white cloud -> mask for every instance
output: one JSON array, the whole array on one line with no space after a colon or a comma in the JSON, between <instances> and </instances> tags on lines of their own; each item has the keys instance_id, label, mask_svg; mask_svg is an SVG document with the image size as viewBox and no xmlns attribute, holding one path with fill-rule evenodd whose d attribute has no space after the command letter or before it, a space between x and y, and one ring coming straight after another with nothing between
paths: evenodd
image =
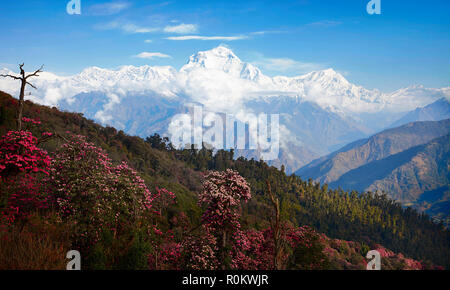
<instances>
[{"instance_id":1,"label":"white cloud","mask_svg":"<svg viewBox=\"0 0 450 290\"><path fill-rule=\"evenodd\" d=\"M172 40L180 41L189 40L216 40L231 41L245 39L248 37L243 35L237 36L203 36L189 35L187 36L168 37L165 39Z\"/></svg>"},{"instance_id":2,"label":"white cloud","mask_svg":"<svg viewBox=\"0 0 450 290\"><path fill-rule=\"evenodd\" d=\"M151 43L152 41L153 40L147 39L143 41L146 43Z\"/></svg>"},{"instance_id":3,"label":"white cloud","mask_svg":"<svg viewBox=\"0 0 450 290\"><path fill-rule=\"evenodd\" d=\"M288 31L274 30L263 30L265 31L261 31L251 32L250 35L256 35L260 36L258 35L274 34L286 33Z\"/></svg>"},{"instance_id":4,"label":"white cloud","mask_svg":"<svg viewBox=\"0 0 450 290\"><path fill-rule=\"evenodd\" d=\"M17 69L18 65L19 64L6 63L0 62L0 67L3 68L7 68L13 70Z\"/></svg>"},{"instance_id":5,"label":"white cloud","mask_svg":"<svg viewBox=\"0 0 450 290\"><path fill-rule=\"evenodd\" d=\"M307 24L307 26L316 27L330 27L337 26L343 23L339 21L327 20L322 20L324 21L320 21Z\"/></svg>"},{"instance_id":6,"label":"white cloud","mask_svg":"<svg viewBox=\"0 0 450 290\"><path fill-rule=\"evenodd\" d=\"M264 31L261 31L251 32L247 34L244 34L232 36L208 36L190 35L178 36L168 37L165 39L172 40L176 40L180 41L187 40L215 40L230 41L246 39L252 36L260 36L268 34L273 34L286 33L286 31L268 30ZM167 33L166 29L165 30Z\"/></svg>"},{"instance_id":7,"label":"white cloud","mask_svg":"<svg viewBox=\"0 0 450 290\"><path fill-rule=\"evenodd\" d=\"M158 28L151 28L138 26L134 24L129 23L122 26L121 27L122 30L129 33L148 33L155 32L159 30Z\"/></svg>"},{"instance_id":8,"label":"white cloud","mask_svg":"<svg viewBox=\"0 0 450 290\"><path fill-rule=\"evenodd\" d=\"M136 55L134 57L146 59L163 58L169 58L172 56L158 52L143 52Z\"/></svg>"},{"instance_id":9,"label":"white cloud","mask_svg":"<svg viewBox=\"0 0 450 290\"><path fill-rule=\"evenodd\" d=\"M171 33L185 34L186 33L193 33L197 32L197 25L193 24L188 24L180 23L182 24L171 26L167 26L164 28L164 32Z\"/></svg>"},{"instance_id":10,"label":"white cloud","mask_svg":"<svg viewBox=\"0 0 450 290\"><path fill-rule=\"evenodd\" d=\"M127 2L108 2L110 3L106 3L93 5L89 8L89 12L93 15L99 15L97 16L108 15L113 15L118 13L126 9L131 6L131 4Z\"/></svg>"},{"instance_id":11,"label":"white cloud","mask_svg":"<svg viewBox=\"0 0 450 290\"><path fill-rule=\"evenodd\" d=\"M323 64L302 62L288 58L273 58L259 57L259 59L253 62L253 64L262 68L263 69L276 72L282 72L293 71L298 73L302 73L309 72L315 70L319 70L324 69L325 66Z\"/></svg>"},{"instance_id":12,"label":"white cloud","mask_svg":"<svg viewBox=\"0 0 450 290\"><path fill-rule=\"evenodd\" d=\"M156 32L160 30L159 28L146 27L137 25L132 23L124 23L116 21L112 21L112 22L97 24L97 25L93 27L100 30L107 30L118 29L123 31L124 32L133 34L148 33Z\"/></svg>"},{"instance_id":13,"label":"white cloud","mask_svg":"<svg viewBox=\"0 0 450 290\"><path fill-rule=\"evenodd\" d=\"M104 105L102 110L97 111L94 117L98 119L99 119L102 124L106 124L111 121L113 117L111 113L115 105L120 104L120 97L116 94L108 92L107 94L106 92L106 97L108 98L108 102Z\"/></svg>"}]
</instances>

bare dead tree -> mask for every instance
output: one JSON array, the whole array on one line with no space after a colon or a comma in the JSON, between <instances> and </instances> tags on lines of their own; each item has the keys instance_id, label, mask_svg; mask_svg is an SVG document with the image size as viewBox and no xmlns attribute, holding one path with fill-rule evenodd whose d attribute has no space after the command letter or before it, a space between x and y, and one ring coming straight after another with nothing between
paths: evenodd
<instances>
[{"instance_id":1,"label":"bare dead tree","mask_svg":"<svg viewBox=\"0 0 450 290\"><path fill-rule=\"evenodd\" d=\"M280 270L282 267L282 263L281 258L282 260L283 244L283 239L282 235L283 235L281 228L280 213L279 201L272 192L270 182L266 180L268 191L275 213L275 219L271 221L271 225L273 234L274 244L274 254L273 261L275 270Z\"/></svg>"},{"instance_id":2,"label":"bare dead tree","mask_svg":"<svg viewBox=\"0 0 450 290\"><path fill-rule=\"evenodd\" d=\"M21 81L21 86L19 98L19 105L17 115L17 130L20 131L22 130L22 119L24 102L24 98L26 85L28 85L35 89L37 88L27 80L31 77L40 76L38 75L41 71L42 73L43 65L37 70L33 73L26 75L24 69L23 70L24 63L23 63L19 65L20 71L20 76L16 76L8 74L1 74L0 77L9 77Z\"/></svg>"}]
</instances>

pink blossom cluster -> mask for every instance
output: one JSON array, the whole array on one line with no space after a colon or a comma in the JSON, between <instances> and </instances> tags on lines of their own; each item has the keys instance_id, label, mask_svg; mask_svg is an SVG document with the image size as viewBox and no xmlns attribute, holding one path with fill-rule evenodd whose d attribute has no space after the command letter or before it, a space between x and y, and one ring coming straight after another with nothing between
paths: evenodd
<instances>
[{"instance_id":1,"label":"pink blossom cluster","mask_svg":"<svg viewBox=\"0 0 450 290\"><path fill-rule=\"evenodd\" d=\"M184 258L185 259L184 264L186 268L196 270L214 270L218 268L219 262L217 255L219 248L217 244L217 239L210 231L206 226L202 226L202 233L200 236L196 236L190 235L186 236L182 243Z\"/></svg>"},{"instance_id":2,"label":"pink blossom cluster","mask_svg":"<svg viewBox=\"0 0 450 290\"><path fill-rule=\"evenodd\" d=\"M31 132L25 131L10 131L0 139L0 177L6 177L20 173L41 172L48 174L48 168L50 165L51 159L45 150L43 150L37 147L37 138L33 136Z\"/></svg>"},{"instance_id":3,"label":"pink blossom cluster","mask_svg":"<svg viewBox=\"0 0 450 290\"><path fill-rule=\"evenodd\" d=\"M40 125L41 123L42 122L32 119L33 118L22 117L22 121L26 123L28 123L36 125Z\"/></svg>"},{"instance_id":4,"label":"pink blossom cluster","mask_svg":"<svg viewBox=\"0 0 450 290\"><path fill-rule=\"evenodd\" d=\"M222 172L216 171L208 172L205 176L205 181L203 184L203 189L199 196L199 204L207 207L202 217L203 223L211 227L219 228L223 227L232 228L230 229L238 228L238 220L240 216L239 209L241 201L247 202L251 198L250 187L244 178L237 172L230 169Z\"/></svg>"}]
</instances>

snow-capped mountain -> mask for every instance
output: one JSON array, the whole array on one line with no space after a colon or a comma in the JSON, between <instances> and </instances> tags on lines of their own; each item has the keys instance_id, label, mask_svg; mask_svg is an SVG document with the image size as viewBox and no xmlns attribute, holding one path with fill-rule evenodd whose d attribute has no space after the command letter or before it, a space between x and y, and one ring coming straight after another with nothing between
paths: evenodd
<instances>
[{"instance_id":1,"label":"snow-capped mountain","mask_svg":"<svg viewBox=\"0 0 450 290\"><path fill-rule=\"evenodd\" d=\"M156 131L164 134L172 116L182 111L184 104L191 103L201 104L209 111L229 113L237 115L248 113L280 113L280 122L283 132L281 143L282 156L288 156L283 163L288 163L291 158L297 159L287 171L292 171L318 155L328 153L337 147L384 128L407 112L429 104L441 98L450 98L450 88L432 89L416 86L398 90L388 94L375 90L369 90L351 83L333 69L311 72L302 76L292 77L279 76L273 77L266 76L255 66L240 59L228 47L220 46L208 51L202 51L192 55L186 65L178 70L169 66L124 66L114 70L92 67L87 68L78 74L70 76L60 76L46 72L31 80L38 90L31 89L27 98L36 102L59 107L66 110L82 112L88 117L124 130L129 133L146 136ZM0 89L14 95L18 94L19 86L15 80L8 78L0 78ZM14 74L6 69L1 69L0 74ZM315 152L299 157L298 152Z\"/></svg>"},{"instance_id":2,"label":"snow-capped mountain","mask_svg":"<svg viewBox=\"0 0 450 290\"><path fill-rule=\"evenodd\" d=\"M354 112L352 113L363 112L378 111L388 104L384 100L383 95L377 90L371 91L359 86L352 84L346 80L343 76L332 69L312 72L302 76L292 78L282 77L275 77L274 80L275 85L297 93L304 98L317 103L323 107L345 112Z\"/></svg>"},{"instance_id":3,"label":"snow-capped mountain","mask_svg":"<svg viewBox=\"0 0 450 290\"><path fill-rule=\"evenodd\" d=\"M439 89L432 89L421 86L414 86L398 90L387 95L377 90L369 90L349 82L339 73L330 68L325 70L311 72L302 76L294 77L277 76L272 78L265 75L254 65L241 61L230 49L220 46L211 50L198 52L190 57L188 63L179 70L169 66L123 66L116 70L112 70L95 67L90 67L73 76L63 77L47 72L42 73L40 77L33 80L38 87L38 91L31 91L29 98L46 104L57 105L61 99L70 99L78 94L94 91L111 92L119 95L125 95L131 93L143 93L151 91L169 97L176 97L184 94L194 99L199 99L203 102L221 100L228 97L234 100L245 100L264 97L276 97L280 95L297 97L314 102L323 108L351 115L361 113L372 113L384 110L404 112L426 105L443 97L450 97L450 87ZM0 83L0 88L14 94L18 92L18 85L13 79L1 78ZM0 72L4 74L14 73L3 68Z\"/></svg>"},{"instance_id":4,"label":"snow-capped mountain","mask_svg":"<svg viewBox=\"0 0 450 290\"><path fill-rule=\"evenodd\" d=\"M242 62L231 50L222 46L216 48L209 51L202 51L195 54L190 57L188 63L182 67L180 71L188 73L201 69L209 71L215 71L224 72L232 77L245 79L258 82L262 80L268 81L271 79L263 75L260 70L251 64Z\"/></svg>"}]
</instances>

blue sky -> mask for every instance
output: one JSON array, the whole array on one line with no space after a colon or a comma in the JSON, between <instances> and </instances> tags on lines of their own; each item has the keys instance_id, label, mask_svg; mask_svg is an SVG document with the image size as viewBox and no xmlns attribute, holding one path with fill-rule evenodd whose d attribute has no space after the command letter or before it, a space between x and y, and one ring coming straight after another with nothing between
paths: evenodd
<instances>
[{"instance_id":1,"label":"blue sky","mask_svg":"<svg viewBox=\"0 0 450 290\"><path fill-rule=\"evenodd\" d=\"M386 92L414 84L422 84L429 87L450 86L450 1L444 0L415 1L397 0L381 0L381 15L369 15L366 11L367 0L230 1L159 1L143 0L97 1L81 0L81 15L69 15L66 11L66 5L70 0L26 1L11 1L1 0L0 13L0 67L15 68L17 63L24 62L30 70L43 63L48 71L66 75L80 72L84 67L93 66L113 68L123 65L171 65L178 69L187 61L190 55L200 50L207 50L223 44L231 48L242 60L256 64L266 75L298 75L313 70L331 67L340 72L350 81L368 88L377 88Z\"/></svg>"}]
</instances>

